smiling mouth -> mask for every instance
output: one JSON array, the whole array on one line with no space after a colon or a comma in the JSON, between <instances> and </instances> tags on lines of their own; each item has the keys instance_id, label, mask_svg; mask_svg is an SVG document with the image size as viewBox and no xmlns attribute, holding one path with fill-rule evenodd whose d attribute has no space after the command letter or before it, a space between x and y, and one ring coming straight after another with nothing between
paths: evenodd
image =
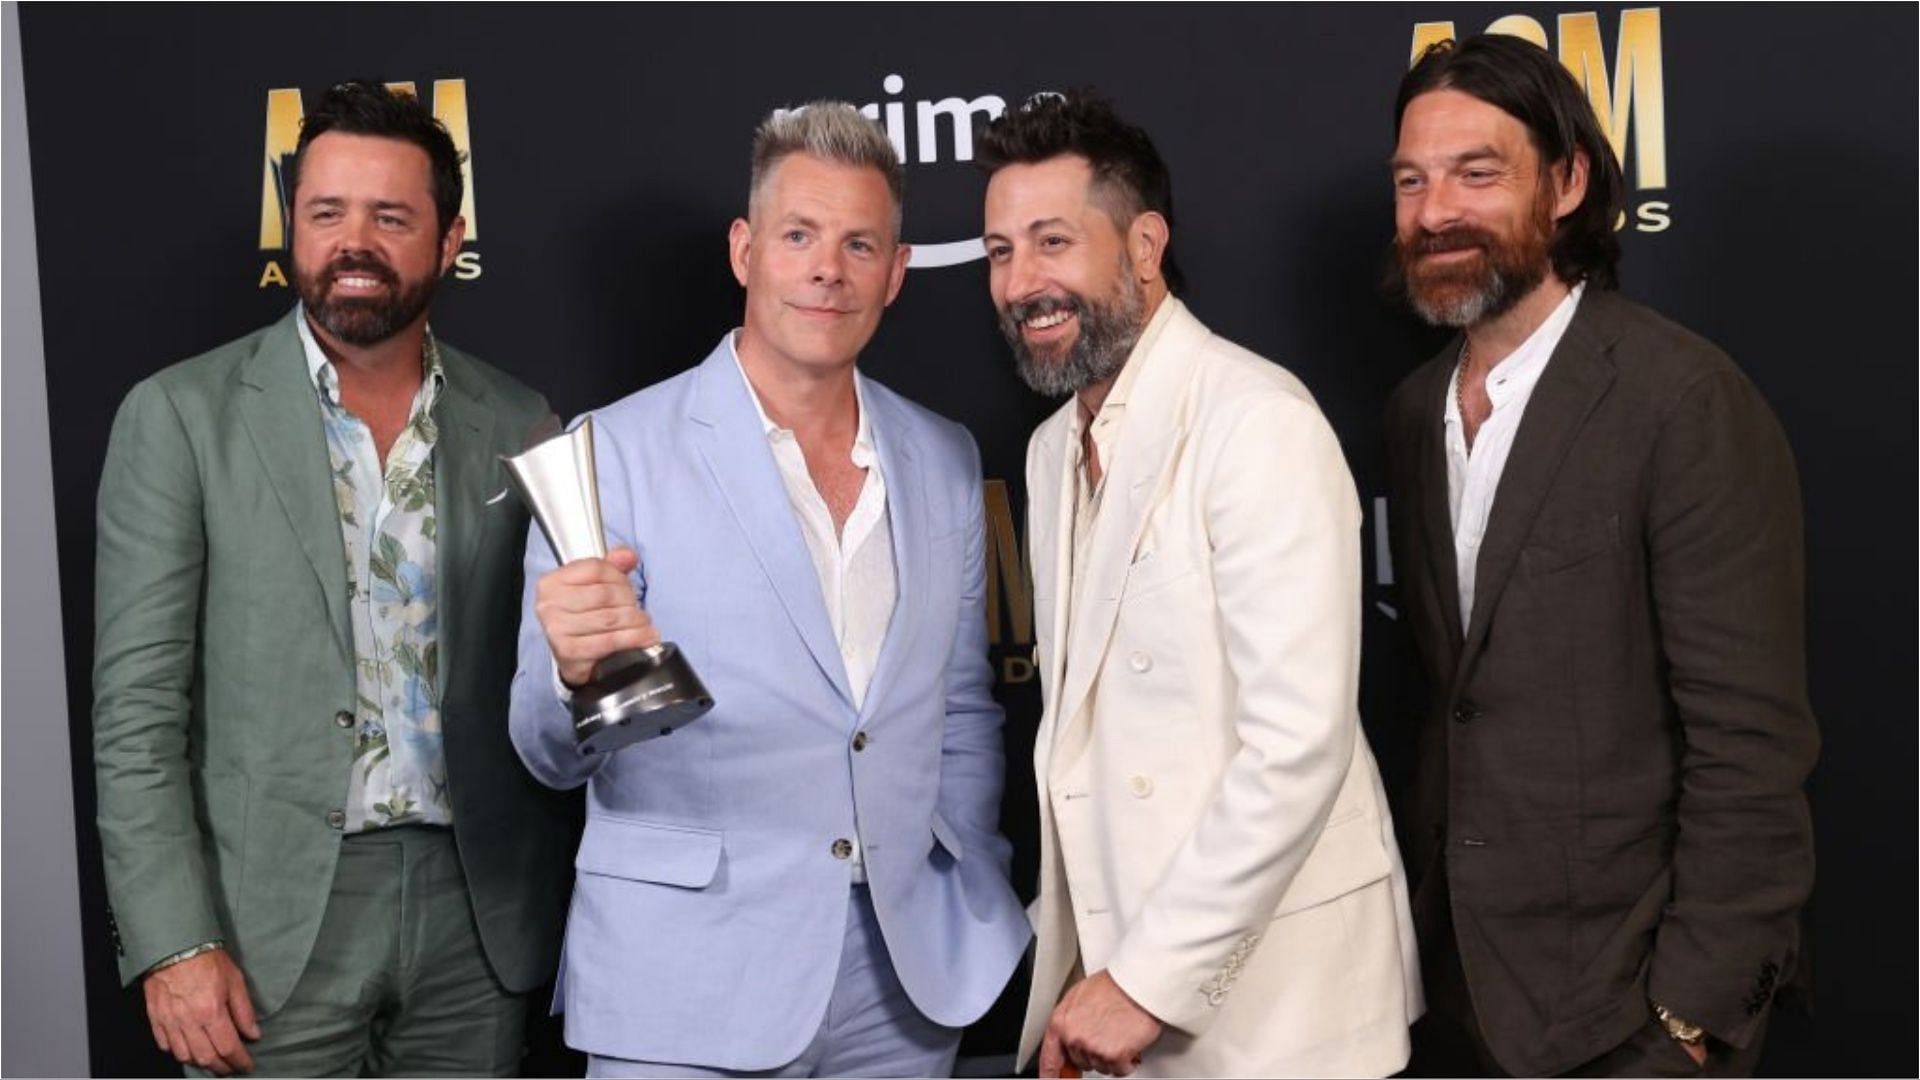
<instances>
[{"instance_id":1,"label":"smiling mouth","mask_svg":"<svg viewBox=\"0 0 1920 1080\"><path fill-rule=\"evenodd\" d=\"M1065 308L1059 308L1048 312L1034 314L1023 321L1022 325L1024 329L1035 332L1048 330L1064 324L1073 317L1073 312Z\"/></svg>"},{"instance_id":2,"label":"smiling mouth","mask_svg":"<svg viewBox=\"0 0 1920 1080\"><path fill-rule=\"evenodd\" d=\"M384 278L370 275L355 273L336 274L332 281L335 286L351 290L370 290L386 286Z\"/></svg>"}]
</instances>

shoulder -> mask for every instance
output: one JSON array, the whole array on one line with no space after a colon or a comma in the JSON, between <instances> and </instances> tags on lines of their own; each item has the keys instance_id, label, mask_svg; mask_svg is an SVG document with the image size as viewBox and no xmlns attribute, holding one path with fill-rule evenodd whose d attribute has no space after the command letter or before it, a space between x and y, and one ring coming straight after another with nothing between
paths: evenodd
<instances>
[{"instance_id":1,"label":"shoulder","mask_svg":"<svg viewBox=\"0 0 1920 1080\"><path fill-rule=\"evenodd\" d=\"M1231 432L1266 424L1277 424L1289 430L1306 429L1331 431L1311 392L1297 376L1280 364L1209 331L1195 350L1193 383L1190 396L1194 423L1204 431Z\"/></svg>"},{"instance_id":2,"label":"shoulder","mask_svg":"<svg viewBox=\"0 0 1920 1080\"><path fill-rule=\"evenodd\" d=\"M514 417L523 418L530 424L548 415L551 410L544 396L513 376L444 341L438 343L449 379L467 382L477 397L484 397L497 409Z\"/></svg>"},{"instance_id":3,"label":"shoulder","mask_svg":"<svg viewBox=\"0 0 1920 1080\"><path fill-rule=\"evenodd\" d=\"M883 427L896 426L928 450L942 467L961 467L978 475L978 450L974 438L964 426L904 396L872 378L861 375L862 387L875 423Z\"/></svg>"},{"instance_id":4,"label":"shoulder","mask_svg":"<svg viewBox=\"0 0 1920 1080\"><path fill-rule=\"evenodd\" d=\"M165 407L186 417L198 419L218 412L240 382L240 374L262 351L274 347L277 324L268 326L190 358L172 363L135 384L126 395L121 406L122 413ZM284 357L289 365L303 362L296 353Z\"/></svg>"},{"instance_id":5,"label":"shoulder","mask_svg":"<svg viewBox=\"0 0 1920 1080\"><path fill-rule=\"evenodd\" d=\"M1612 291L1593 293L1583 299L1583 305L1593 305L1593 318L1609 339L1608 353L1622 376L1668 394L1681 393L1701 380L1730 376L1745 378L1731 357L1716 344L1652 309Z\"/></svg>"},{"instance_id":6,"label":"shoulder","mask_svg":"<svg viewBox=\"0 0 1920 1080\"><path fill-rule=\"evenodd\" d=\"M669 417L687 413L701 368L697 366L632 392L612 402L592 409L581 415L593 417L598 428L611 435L636 435L649 430L662 430L660 422Z\"/></svg>"}]
</instances>

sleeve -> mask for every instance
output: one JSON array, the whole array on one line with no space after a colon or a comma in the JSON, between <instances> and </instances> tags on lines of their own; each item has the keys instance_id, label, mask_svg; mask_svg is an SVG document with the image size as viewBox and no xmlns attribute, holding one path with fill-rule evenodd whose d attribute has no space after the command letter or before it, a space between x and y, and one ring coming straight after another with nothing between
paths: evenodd
<instances>
[{"instance_id":1,"label":"sleeve","mask_svg":"<svg viewBox=\"0 0 1920 1080\"><path fill-rule=\"evenodd\" d=\"M223 938L190 783L189 727L206 544L200 479L187 429L162 385L150 379L131 390L114 420L98 495L93 730L98 819L109 900L120 935L120 977L129 984L162 959L198 943Z\"/></svg>"},{"instance_id":2,"label":"sleeve","mask_svg":"<svg viewBox=\"0 0 1920 1080\"><path fill-rule=\"evenodd\" d=\"M1798 913L1812 891L1813 837L1804 786L1817 755L1819 738L1806 693L1802 519L1795 465L1782 430L1753 385L1734 369L1703 378L1687 390L1661 428L1653 460L1647 541L1661 644L1683 739L1673 891L1655 940L1648 995L1725 1042L1744 1047L1759 1029L1776 985L1785 981L1797 953Z\"/></svg>"},{"instance_id":3,"label":"sleeve","mask_svg":"<svg viewBox=\"0 0 1920 1080\"><path fill-rule=\"evenodd\" d=\"M946 721L943 741L938 805L942 816L961 833L970 859L977 851L996 861L1004 876L1011 861L1011 846L998 829L1004 777L1003 711L992 695L993 674L989 660L985 612L986 566L985 498L977 447L968 435L966 439L968 510L964 525L961 599L956 616L958 620L946 681Z\"/></svg>"},{"instance_id":4,"label":"sleeve","mask_svg":"<svg viewBox=\"0 0 1920 1080\"><path fill-rule=\"evenodd\" d=\"M1226 707L1239 747L1224 769L1214 795L1129 927L1106 970L1127 994L1162 1022L1198 1036L1218 1015L1205 988L1221 971L1250 954L1316 842L1349 769L1358 735L1357 697L1360 632L1360 522L1357 495L1334 434L1318 411L1290 397L1254 405L1236 421L1206 479L1204 509L1212 556L1220 639L1236 691Z\"/></svg>"}]
</instances>

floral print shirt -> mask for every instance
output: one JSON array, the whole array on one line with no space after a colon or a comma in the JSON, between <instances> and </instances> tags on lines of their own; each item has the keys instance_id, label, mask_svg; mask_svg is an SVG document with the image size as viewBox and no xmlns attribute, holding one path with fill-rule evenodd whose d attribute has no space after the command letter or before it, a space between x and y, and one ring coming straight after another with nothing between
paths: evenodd
<instances>
[{"instance_id":1,"label":"floral print shirt","mask_svg":"<svg viewBox=\"0 0 1920 1080\"><path fill-rule=\"evenodd\" d=\"M433 409L446 380L437 347L429 332L423 358L425 373L407 424L390 449L383 473L369 427L341 404L337 371L318 346L303 311L297 322L318 395L328 447L335 498L343 532L357 687L356 723L344 830L351 833L404 824L451 825L440 709L436 576L437 540L433 449L438 438Z\"/></svg>"}]
</instances>

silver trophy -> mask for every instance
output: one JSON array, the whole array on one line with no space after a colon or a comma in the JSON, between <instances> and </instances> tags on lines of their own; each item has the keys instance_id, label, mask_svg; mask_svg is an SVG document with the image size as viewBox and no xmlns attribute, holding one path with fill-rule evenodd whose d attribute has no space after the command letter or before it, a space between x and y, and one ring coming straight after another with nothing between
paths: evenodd
<instances>
[{"instance_id":1,"label":"silver trophy","mask_svg":"<svg viewBox=\"0 0 1920 1080\"><path fill-rule=\"evenodd\" d=\"M604 657L594 668L589 683L574 690L571 705L577 744L583 754L607 754L638 741L669 734L711 710L714 700L677 646L665 642L643 649L626 650ZM544 440L519 455L501 459L560 563L607 555L595 466L592 419L588 416L575 429Z\"/></svg>"}]
</instances>

